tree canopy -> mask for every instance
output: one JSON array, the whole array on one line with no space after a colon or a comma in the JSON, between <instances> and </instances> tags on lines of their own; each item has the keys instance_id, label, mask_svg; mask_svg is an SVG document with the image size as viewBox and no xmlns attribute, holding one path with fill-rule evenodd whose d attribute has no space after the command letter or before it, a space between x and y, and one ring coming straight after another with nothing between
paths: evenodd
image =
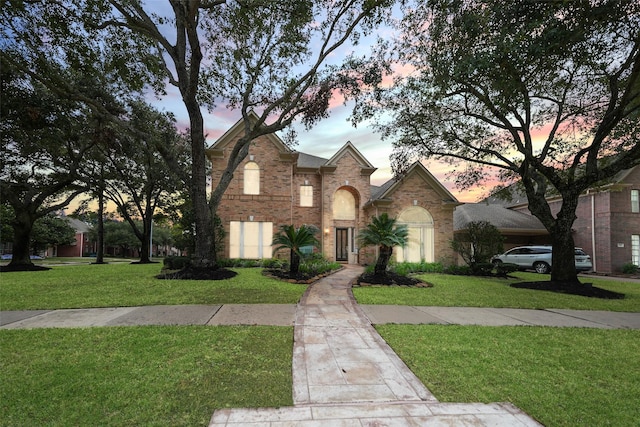
<instances>
[{"instance_id":1,"label":"tree canopy","mask_svg":"<svg viewBox=\"0 0 640 427\"><path fill-rule=\"evenodd\" d=\"M391 43L385 59L412 71L397 79L391 88L378 87L359 103L355 113L358 118L377 116L377 129L394 144L392 166L399 173L416 158L434 158L449 162L458 186L463 189L496 177L505 185L520 179L528 196L530 210L549 230L554 244L552 281L576 282L571 231L579 195L587 189L625 169L640 164L640 3L632 0L600 0L565 2L506 2L494 0L436 0L408 5L398 26L401 36ZM552 192L562 196L563 204L558 213L553 212L545 198Z\"/></svg>"}]
</instances>

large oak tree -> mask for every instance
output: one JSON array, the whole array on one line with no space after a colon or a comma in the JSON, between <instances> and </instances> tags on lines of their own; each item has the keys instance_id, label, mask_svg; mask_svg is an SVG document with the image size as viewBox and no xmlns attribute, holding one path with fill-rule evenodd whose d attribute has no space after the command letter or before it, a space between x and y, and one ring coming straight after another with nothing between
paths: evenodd
<instances>
[{"instance_id":1,"label":"large oak tree","mask_svg":"<svg viewBox=\"0 0 640 427\"><path fill-rule=\"evenodd\" d=\"M521 181L529 201L529 209L549 230L554 249L551 281L567 285L579 283L575 269L572 230L579 196L586 190L620 171L640 164L640 3L632 0L547 1L436 0L407 7L399 28L401 34L386 59L399 63L412 72L396 80L392 88L377 87L355 112L363 117L378 116L378 129L394 143L394 168L399 172L417 157L441 159L450 162L459 187L466 188L498 173L503 182ZM562 195L562 206L558 213L552 211L546 199L550 194Z\"/></svg>"}]
</instances>

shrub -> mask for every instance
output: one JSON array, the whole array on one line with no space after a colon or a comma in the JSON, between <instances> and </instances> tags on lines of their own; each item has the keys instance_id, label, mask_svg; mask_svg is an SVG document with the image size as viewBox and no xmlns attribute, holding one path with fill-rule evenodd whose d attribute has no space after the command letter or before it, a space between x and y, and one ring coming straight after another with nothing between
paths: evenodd
<instances>
[{"instance_id":1,"label":"shrub","mask_svg":"<svg viewBox=\"0 0 640 427\"><path fill-rule=\"evenodd\" d=\"M470 269L472 268L467 265L461 266L455 265L452 265L445 267L443 272L446 274L457 275L472 275L472 270Z\"/></svg>"},{"instance_id":2,"label":"shrub","mask_svg":"<svg viewBox=\"0 0 640 427\"><path fill-rule=\"evenodd\" d=\"M443 267L441 263L430 263L423 261L415 263L406 262L398 263L394 263L390 265L390 270L398 274L407 276L406 275L414 273L443 273Z\"/></svg>"},{"instance_id":3,"label":"shrub","mask_svg":"<svg viewBox=\"0 0 640 427\"><path fill-rule=\"evenodd\" d=\"M480 276L488 276L492 275L492 272L494 268L494 264L488 263L482 262L484 263L475 263L471 265L471 270L473 274L473 275Z\"/></svg>"},{"instance_id":4,"label":"shrub","mask_svg":"<svg viewBox=\"0 0 640 427\"><path fill-rule=\"evenodd\" d=\"M496 265L495 264L496 275L501 277L505 277L509 274L519 270L519 266L517 264L509 263L500 263Z\"/></svg>"},{"instance_id":5,"label":"shrub","mask_svg":"<svg viewBox=\"0 0 640 427\"><path fill-rule=\"evenodd\" d=\"M163 263L164 268L170 270L181 270L189 265L190 265L190 257L178 256L169 256L164 258Z\"/></svg>"},{"instance_id":6,"label":"shrub","mask_svg":"<svg viewBox=\"0 0 640 427\"><path fill-rule=\"evenodd\" d=\"M638 272L639 266L630 262L625 264L622 267L622 273L625 274L635 274Z\"/></svg>"}]
</instances>

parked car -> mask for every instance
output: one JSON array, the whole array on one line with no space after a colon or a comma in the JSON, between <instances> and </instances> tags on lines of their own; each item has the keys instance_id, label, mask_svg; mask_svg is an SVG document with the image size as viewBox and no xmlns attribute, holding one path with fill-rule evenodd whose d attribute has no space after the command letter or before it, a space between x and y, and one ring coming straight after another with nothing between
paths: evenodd
<instances>
[{"instance_id":1,"label":"parked car","mask_svg":"<svg viewBox=\"0 0 640 427\"><path fill-rule=\"evenodd\" d=\"M494 256L491 261L495 264L502 263L510 263L518 265L522 269L532 269L539 273L546 273L550 272L552 265L552 246L521 246L513 248L502 254ZM577 271L587 271L592 269L592 264L590 256L584 252L581 248L575 248L575 263Z\"/></svg>"},{"instance_id":2,"label":"parked car","mask_svg":"<svg viewBox=\"0 0 640 427\"><path fill-rule=\"evenodd\" d=\"M0 258L3 260L12 260L12 254L2 254ZM44 258L40 256L36 255L30 255L30 259L33 260L43 260Z\"/></svg>"}]
</instances>

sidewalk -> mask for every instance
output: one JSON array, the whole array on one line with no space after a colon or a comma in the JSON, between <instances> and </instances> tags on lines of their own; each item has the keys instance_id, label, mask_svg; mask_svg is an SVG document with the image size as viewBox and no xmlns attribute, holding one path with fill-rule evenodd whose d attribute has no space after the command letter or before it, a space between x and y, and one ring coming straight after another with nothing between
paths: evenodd
<instances>
[{"instance_id":1,"label":"sidewalk","mask_svg":"<svg viewBox=\"0 0 640 427\"><path fill-rule=\"evenodd\" d=\"M278 304L230 304L226 305L185 305L49 310L0 311L0 329L17 329L40 328L154 325L260 325L291 326L295 323L296 305ZM527 325L531 326L580 327L612 329L640 329L640 313L553 309L537 310L498 308L404 306L389 305L358 305L372 324L450 324L496 326Z\"/></svg>"}]
</instances>

